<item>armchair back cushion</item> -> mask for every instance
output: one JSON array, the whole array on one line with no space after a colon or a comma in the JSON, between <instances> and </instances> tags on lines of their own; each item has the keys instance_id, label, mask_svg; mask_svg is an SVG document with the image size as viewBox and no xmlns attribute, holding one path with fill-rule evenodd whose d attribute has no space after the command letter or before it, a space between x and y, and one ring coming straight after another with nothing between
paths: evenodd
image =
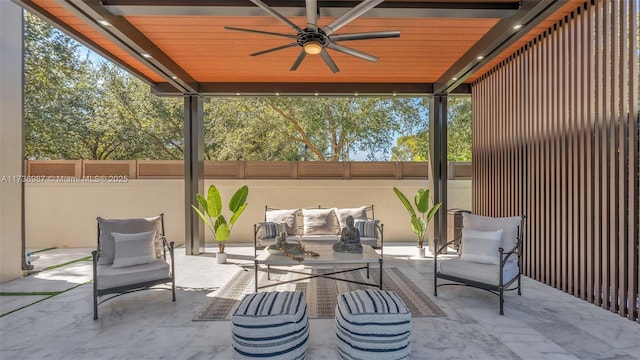
<instances>
[{"instance_id":1,"label":"armchair back cushion","mask_svg":"<svg viewBox=\"0 0 640 360\"><path fill-rule=\"evenodd\" d=\"M155 231L154 244L156 259L162 258L162 244L160 238L163 234L161 228L161 216L154 216L156 217L128 219L108 219L98 218L99 238L99 248L100 256L98 260L98 265L108 265L113 264L116 251L115 241L112 233L131 234Z\"/></svg>"},{"instance_id":2,"label":"armchair back cushion","mask_svg":"<svg viewBox=\"0 0 640 360\"><path fill-rule=\"evenodd\" d=\"M115 256L112 268L120 268L151 263L156 260L154 243L155 235L155 231L151 231L147 232L130 234L125 234L113 232L112 235L115 241Z\"/></svg>"},{"instance_id":3,"label":"armchair back cushion","mask_svg":"<svg viewBox=\"0 0 640 360\"><path fill-rule=\"evenodd\" d=\"M334 211L333 209L303 209L304 229L304 235L315 235L319 234L323 235L336 233L334 218L335 218Z\"/></svg>"},{"instance_id":4,"label":"armchair back cushion","mask_svg":"<svg viewBox=\"0 0 640 360\"><path fill-rule=\"evenodd\" d=\"M501 247L503 247L504 251L510 251L516 246L518 233L518 227L521 223L522 219L520 216L506 217L492 217L477 215L469 213L462 213L463 219L463 229L469 229L483 231L496 231L501 229L503 230L502 235Z\"/></svg>"},{"instance_id":5,"label":"armchair back cushion","mask_svg":"<svg viewBox=\"0 0 640 360\"><path fill-rule=\"evenodd\" d=\"M502 243L502 230L492 231L482 231L463 228L462 231L462 251L461 260L487 264L500 265L500 259L498 250Z\"/></svg>"},{"instance_id":6,"label":"armchair back cushion","mask_svg":"<svg viewBox=\"0 0 640 360\"><path fill-rule=\"evenodd\" d=\"M265 214L265 222L284 223L288 235L298 235L297 213L299 212L299 209L284 209L280 210L267 210Z\"/></svg>"}]
</instances>

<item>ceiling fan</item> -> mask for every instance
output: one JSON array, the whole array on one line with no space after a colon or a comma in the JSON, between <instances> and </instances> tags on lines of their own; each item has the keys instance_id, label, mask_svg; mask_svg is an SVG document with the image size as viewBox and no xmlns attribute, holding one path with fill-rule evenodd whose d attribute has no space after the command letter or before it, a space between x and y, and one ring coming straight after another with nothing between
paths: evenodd
<instances>
[{"instance_id":1,"label":"ceiling fan","mask_svg":"<svg viewBox=\"0 0 640 360\"><path fill-rule=\"evenodd\" d=\"M321 28L318 26L319 8L316 0L306 0L306 6L307 24L305 28L300 27L260 0L249 0L253 3L271 15L295 30L296 34L285 34L252 29L241 28L225 26L224 29L290 38L296 41L284 45L250 54L252 57L297 46L303 48L290 69L295 72L307 55L320 55L332 72L337 73L339 69L329 54L325 49L330 49L362 59L373 62L377 61L378 57L338 44L338 42L345 41L400 37L400 30L339 34L334 33L350 22L373 8L385 0L365 0L330 23Z\"/></svg>"}]
</instances>

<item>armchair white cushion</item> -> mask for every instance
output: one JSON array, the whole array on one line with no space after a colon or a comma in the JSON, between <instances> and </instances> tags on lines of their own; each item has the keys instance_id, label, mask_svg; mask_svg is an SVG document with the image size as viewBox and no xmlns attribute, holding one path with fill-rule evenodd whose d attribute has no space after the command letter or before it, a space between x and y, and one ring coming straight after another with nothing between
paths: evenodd
<instances>
[{"instance_id":1,"label":"armchair white cushion","mask_svg":"<svg viewBox=\"0 0 640 360\"><path fill-rule=\"evenodd\" d=\"M438 268L441 273L470 280L495 286L499 286L499 265L488 264L466 261L459 258L450 259L442 261L438 261ZM507 283L519 274L518 262L507 262L503 269L503 283Z\"/></svg>"}]
</instances>

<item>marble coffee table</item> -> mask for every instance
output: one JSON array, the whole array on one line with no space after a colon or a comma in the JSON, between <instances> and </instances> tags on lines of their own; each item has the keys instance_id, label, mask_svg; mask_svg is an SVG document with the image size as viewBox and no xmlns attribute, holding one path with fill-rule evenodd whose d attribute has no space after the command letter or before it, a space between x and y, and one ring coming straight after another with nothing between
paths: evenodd
<instances>
[{"instance_id":1,"label":"marble coffee table","mask_svg":"<svg viewBox=\"0 0 640 360\"><path fill-rule=\"evenodd\" d=\"M271 254L266 247L254 260L255 292L261 289L279 285L313 278L320 277L341 281L372 286L382 289L382 281L383 257L379 254L369 245L363 245L363 253L359 254L334 252L331 245L305 245L305 250L316 252L319 256L304 255L304 260L299 262L282 254ZM270 272L272 266L278 266L279 269L294 273L307 275L293 280L274 282L264 285L260 285L258 279L258 271L264 269L266 265L267 277L271 281ZM367 279L369 275L370 264L379 263L380 272L378 283L363 282L332 276L337 274L365 269L367 270ZM347 268L323 274L312 274L294 269L293 266L302 265L309 268L320 267L324 267L332 265L352 265Z\"/></svg>"}]
</instances>

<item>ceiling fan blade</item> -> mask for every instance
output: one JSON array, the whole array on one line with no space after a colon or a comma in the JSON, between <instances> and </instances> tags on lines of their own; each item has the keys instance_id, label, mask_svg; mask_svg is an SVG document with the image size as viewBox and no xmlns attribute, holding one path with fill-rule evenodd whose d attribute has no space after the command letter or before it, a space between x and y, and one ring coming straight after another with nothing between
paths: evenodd
<instances>
[{"instance_id":1,"label":"ceiling fan blade","mask_svg":"<svg viewBox=\"0 0 640 360\"><path fill-rule=\"evenodd\" d=\"M278 12L261 1L259 0L249 0L253 3L271 15L287 25L298 32L302 30L302 29L285 17Z\"/></svg>"},{"instance_id":2,"label":"ceiling fan blade","mask_svg":"<svg viewBox=\"0 0 640 360\"><path fill-rule=\"evenodd\" d=\"M327 65L331 70L334 74L340 71L339 69L331 57L325 49L323 48L320 54L322 58Z\"/></svg>"},{"instance_id":3,"label":"ceiling fan blade","mask_svg":"<svg viewBox=\"0 0 640 360\"><path fill-rule=\"evenodd\" d=\"M301 52L290 69L290 71L295 71L300 65L306 56L306 52L302 48Z\"/></svg>"},{"instance_id":4,"label":"ceiling fan blade","mask_svg":"<svg viewBox=\"0 0 640 360\"><path fill-rule=\"evenodd\" d=\"M330 35L353 20L365 13L384 1L385 0L365 0L329 24L322 28L322 29L326 35Z\"/></svg>"},{"instance_id":5,"label":"ceiling fan blade","mask_svg":"<svg viewBox=\"0 0 640 360\"><path fill-rule=\"evenodd\" d=\"M315 32L318 29L317 26L319 12L318 7L317 0L306 0L307 27L310 30Z\"/></svg>"},{"instance_id":6,"label":"ceiling fan blade","mask_svg":"<svg viewBox=\"0 0 640 360\"><path fill-rule=\"evenodd\" d=\"M373 62L377 62L379 58L375 56L356 50L351 48L336 44L331 43L327 45L328 48L365 60Z\"/></svg>"},{"instance_id":7,"label":"ceiling fan blade","mask_svg":"<svg viewBox=\"0 0 640 360\"><path fill-rule=\"evenodd\" d=\"M223 27L227 30L239 31L253 33L283 37L292 38L296 39L296 36L291 34L286 34L270 32L258 30L241 28L227 26Z\"/></svg>"},{"instance_id":8,"label":"ceiling fan blade","mask_svg":"<svg viewBox=\"0 0 640 360\"><path fill-rule=\"evenodd\" d=\"M383 38L389 38L400 37L400 30L395 30L393 31L383 31L371 32L355 33L345 34L333 35L329 37L332 42L346 41L355 40L378 39Z\"/></svg>"},{"instance_id":9,"label":"ceiling fan blade","mask_svg":"<svg viewBox=\"0 0 640 360\"><path fill-rule=\"evenodd\" d=\"M281 50L295 46L299 45L298 44L297 42L293 42L285 45L269 49L265 50L250 54L252 56L257 56L268 53L276 51Z\"/></svg>"}]
</instances>

